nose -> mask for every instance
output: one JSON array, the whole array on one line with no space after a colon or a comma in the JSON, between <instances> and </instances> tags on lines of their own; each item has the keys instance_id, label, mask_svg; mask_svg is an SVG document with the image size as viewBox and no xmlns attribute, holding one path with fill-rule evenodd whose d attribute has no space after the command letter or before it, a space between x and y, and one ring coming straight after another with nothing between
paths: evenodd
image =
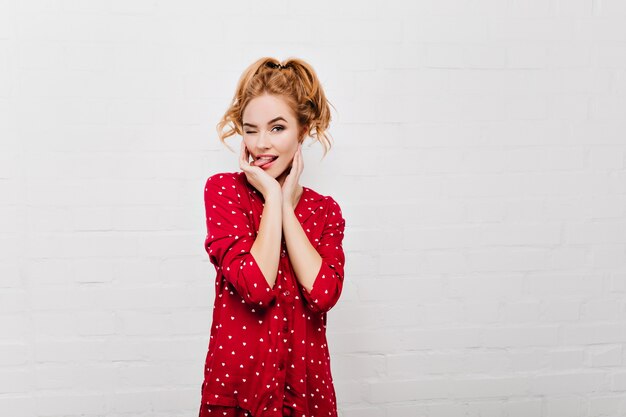
<instances>
[{"instance_id":1,"label":"nose","mask_svg":"<svg viewBox=\"0 0 626 417\"><path fill-rule=\"evenodd\" d=\"M259 131L258 138L256 143L256 147L259 149L268 149L270 146L271 141L269 136L269 132L261 131Z\"/></svg>"}]
</instances>

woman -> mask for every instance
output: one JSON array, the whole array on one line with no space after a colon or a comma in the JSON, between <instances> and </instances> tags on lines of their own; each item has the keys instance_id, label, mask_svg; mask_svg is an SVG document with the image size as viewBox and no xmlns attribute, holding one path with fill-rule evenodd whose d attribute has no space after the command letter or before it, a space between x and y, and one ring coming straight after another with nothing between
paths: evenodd
<instances>
[{"instance_id":1,"label":"woman","mask_svg":"<svg viewBox=\"0 0 626 417\"><path fill-rule=\"evenodd\" d=\"M336 399L326 338L326 314L336 304L342 291L345 258L342 246L345 224L340 207L334 199L298 184L304 166L301 151L302 140L308 135L321 142L327 152L331 145L325 132L330 122L329 104L313 68L303 60L293 58L282 63L272 58L261 58L246 69L240 78L233 101L217 127L221 141L236 133L243 136L239 157L240 172L218 173L208 178L205 187L205 199L207 234L205 247L216 270L216 292L210 338L205 367L199 416L262 417L296 416L301 417L337 416Z\"/></svg>"}]
</instances>

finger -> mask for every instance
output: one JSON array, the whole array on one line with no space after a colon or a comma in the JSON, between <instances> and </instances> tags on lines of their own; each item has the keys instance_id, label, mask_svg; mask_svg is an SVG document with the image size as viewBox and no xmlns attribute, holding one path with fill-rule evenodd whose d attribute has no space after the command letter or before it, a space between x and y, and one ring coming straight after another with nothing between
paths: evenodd
<instances>
[{"instance_id":1,"label":"finger","mask_svg":"<svg viewBox=\"0 0 626 417\"><path fill-rule=\"evenodd\" d=\"M240 145L240 163L244 161L245 151L245 146L243 140Z\"/></svg>"},{"instance_id":2,"label":"finger","mask_svg":"<svg viewBox=\"0 0 626 417\"><path fill-rule=\"evenodd\" d=\"M242 159L242 165L246 166L247 167L252 166L252 162L250 160L250 153L247 147L243 141L242 142L242 154L243 152Z\"/></svg>"},{"instance_id":3,"label":"finger","mask_svg":"<svg viewBox=\"0 0 626 417\"><path fill-rule=\"evenodd\" d=\"M299 149L296 153L295 158L295 162L294 160L296 171L299 173L301 165L301 157Z\"/></svg>"},{"instance_id":4,"label":"finger","mask_svg":"<svg viewBox=\"0 0 626 417\"><path fill-rule=\"evenodd\" d=\"M241 145L242 149L240 160L240 167L243 171L248 172L250 172L249 153L246 146L243 140Z\"/></svg>"},{"instance_id":5,"label":"finger","mask_svg":"<svg viewBox=\"0 0 626 417\"><path fill-rule=\"evenodd\" d=\"M300 145L298 151L298 168L299 174L302 173L304 167L304 163L302 154L301 149L302 151L302 145Z\"/></svg>"},{"instance_id":6,"label":"finger","mask_svg":"<svg viewBox=\"0 0 626 417\"><path fill-rule=\"evenodd\" d=\"M242 141L241 148L239 162L240 167L242 170L245 169L245 161L246 163L245 156L245 146L243 142Z\"/></svg>"}]
</instances>

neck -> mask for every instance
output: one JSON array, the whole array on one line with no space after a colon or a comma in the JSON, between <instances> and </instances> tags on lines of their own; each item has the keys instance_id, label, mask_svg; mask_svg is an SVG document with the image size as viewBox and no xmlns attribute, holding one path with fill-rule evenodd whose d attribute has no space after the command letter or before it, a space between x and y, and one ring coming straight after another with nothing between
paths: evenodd
<instances>
[{"instance_id":1,"label":"neck","mask_svg":"<svg viewBox=\"0 0 626 417\"><path fill-rule=\"evenodd\" d=\"M278 176L276 178L277 182L282 186L285 180L289 173L288 170L286 170Z\"/></svg>"}]
</instances>

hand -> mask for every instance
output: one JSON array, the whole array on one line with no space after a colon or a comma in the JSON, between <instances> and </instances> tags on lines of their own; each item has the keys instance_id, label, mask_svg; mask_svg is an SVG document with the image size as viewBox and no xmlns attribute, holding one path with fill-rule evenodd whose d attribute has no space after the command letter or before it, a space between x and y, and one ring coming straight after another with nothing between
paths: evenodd
<instances>
[{"instance_id":1,"label":"hand","mask_svg":"<svg viewBox=\"0 0 626 417\"><path fill-rule=\"evenodd\" d=\"M280 185L276 179L269 175L261 168L253 165L249 162L250 158L250 153L245 145L244 141L242 139L241 146L239 164L241 169L243 170L249 183L255 188L265 197L266 199L269 193L274 192L279 195L281 191Z\"/></svg>"},{"instance_id":2,"label":"hand","mask_svg":"<svg viewBox=\"0 0 626 417\"><path fill-rule=\"evenodd\" d=\"M304 165L301 148L303 146L300 144L294 155L290 171L284 181L282 186L283 204L290 208L295 208L296 205L302 192L302 188L299 183L300 176L303 171Z\"/></svg>"}]
</instances>

